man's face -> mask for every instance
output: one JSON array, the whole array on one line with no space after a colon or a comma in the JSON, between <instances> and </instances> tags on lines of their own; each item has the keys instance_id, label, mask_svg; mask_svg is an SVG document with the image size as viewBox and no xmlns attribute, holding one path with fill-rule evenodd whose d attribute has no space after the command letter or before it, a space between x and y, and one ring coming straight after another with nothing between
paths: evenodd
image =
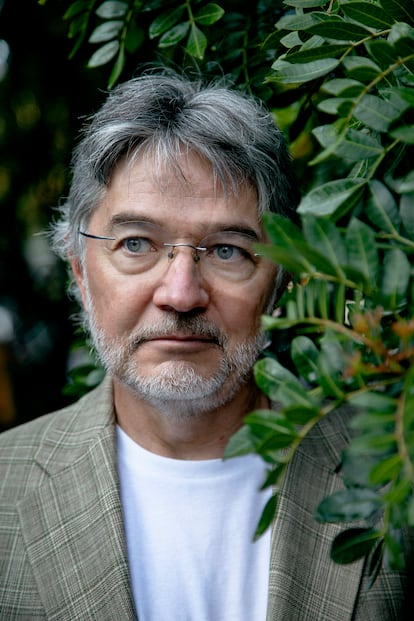
<instances>
[{"instance_id":1,"label":"man's face","mask_svg":"<svg viewBox=\"0 0 414 621\"><path fill-rule=\"evenodd\" d=\"M133 164L121 163L115 171L105 197L93 214L87 233L116 239L86 239L86 253L83 267L74 261L72 266L81 291L92 337L104 365L121 384L127 384L140 397L156 403L172 400L197 401L200 410L214 409L232 398L246 381L260 349L260 317L266 310L274 291L276 266L253 255L248 258L237 248L238 239L243 247L251 240L264 241L264 235L258 219L256 194L251 187L241 188L237 196L225 194L214 180L211 167L191 153L181 164L186 180L167 170L156 175L149 159L138 158ZM208 247L208 251L179 244Z\"/></svg>"}]
</instances>

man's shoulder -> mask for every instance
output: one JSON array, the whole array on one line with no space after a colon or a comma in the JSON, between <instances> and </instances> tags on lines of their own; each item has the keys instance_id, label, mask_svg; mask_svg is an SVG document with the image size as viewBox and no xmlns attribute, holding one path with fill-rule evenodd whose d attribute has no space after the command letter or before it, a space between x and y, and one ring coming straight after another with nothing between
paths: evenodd
<instances>
[{"instance_id":1,"label":"man's shoulder","mask_svg":"<svg viewBox=\"0 0 414 621\"><path fill-rule=\"evenodd\" d=\"M45 415L0 434L0 493L11 500L17 496L25 495L25 490L38 486L47 477L73 464L93 443L99 440L106 428L113 426L112 386L107 378L102 384L74 403L62 409Z\"/></svg>"},{"instance_id":2,"label":"man's shoulder","mask_svg":"<svg viewBox=\"0 0 414 621\"><path fill-rule=\"evenodd\" d=\"M301 444L298 451L298 455L305 458L309 463L313 463L318 467L324 466L331 470L336 470L342 459L342 452L350 440L353 434L350 423L355 413L353 409L347 405L342 405L324 416L319 421L307 435Z\"/></svg>"},{"instance_id":3,"label":"man's shoulder","mask_svg":"<svg viewBox=\"0 0 414 621\"><path fill-rule=\"evenodd\" d=\"M92 431L106 423L112 406L112 392L110 380L106 378L101 384L73 403L59 410L46 414L26 423L17 426L0 434L0 446L5 448L9 446L23 446L27 448L31 445L38 447L43 438L55 433L62 434L72 432L76 434ZM3 455L0 451L0 462Z\"/></svg>"}]
</instances>

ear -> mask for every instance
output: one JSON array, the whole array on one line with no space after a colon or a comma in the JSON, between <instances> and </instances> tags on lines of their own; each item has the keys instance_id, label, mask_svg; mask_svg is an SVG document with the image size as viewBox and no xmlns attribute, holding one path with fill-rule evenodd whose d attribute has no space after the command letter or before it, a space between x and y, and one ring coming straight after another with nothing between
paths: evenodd
<instances>
[{"instance_id":1,"label":"ear","mask_svg":"<svg viewBox=\"0 0 414 621\"><path fill-rule=\"evenodd\" d=\"M86 310L87 307L87 302L85 280L84 273L81 262L78 258L72 258L69 260L73 275L80 292L83 306Z\"/></svg>"}]
</instances>

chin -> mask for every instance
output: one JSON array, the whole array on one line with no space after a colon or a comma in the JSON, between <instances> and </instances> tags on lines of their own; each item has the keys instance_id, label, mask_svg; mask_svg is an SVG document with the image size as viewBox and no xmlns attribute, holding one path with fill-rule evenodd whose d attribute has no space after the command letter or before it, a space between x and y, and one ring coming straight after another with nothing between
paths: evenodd
<instances>
[{"instance_id":1,"label":"chin","mask_svg":"<svg viewBox=\"0 0 414 621\"><path fill-rule=\"evenodd\" d=\"M117 376L118 380L125 385L140 398L150 403L162 411L186 417L203 414L208 411L212 411L224 405L231 400L246 381L244 377L237 377L227 369L220 368L214 374L204 375L187 362L167 363L158 368L156 375L144 376L131 369L123 374Z\"/></svg>"}]
</instances>

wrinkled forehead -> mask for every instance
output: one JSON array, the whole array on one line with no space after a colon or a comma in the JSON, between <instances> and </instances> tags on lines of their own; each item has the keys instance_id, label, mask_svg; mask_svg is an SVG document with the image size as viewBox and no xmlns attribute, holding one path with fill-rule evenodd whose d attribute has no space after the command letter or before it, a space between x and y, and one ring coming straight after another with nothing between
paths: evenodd
<instances>
[{"instance_id":1,"label":"wrinkled forehead","mask_svg":"<svg viewBox=\"0 0 414 621\"><path fill-rule=\"evenodd\" d=\"M213 163L194 150L181 145L179 149L166 150L165 145L160 145L149 143L138 150L123 157L113 172L111 180L118 174L133 176L136 182L141 184L150 183L160 192L179 197L207 197L211 198L220 197L236 197L246 192L257 196L257 192L250 181L244 176L240 170L233 170L217 162Z\"/></svg>"}]
</instances>

